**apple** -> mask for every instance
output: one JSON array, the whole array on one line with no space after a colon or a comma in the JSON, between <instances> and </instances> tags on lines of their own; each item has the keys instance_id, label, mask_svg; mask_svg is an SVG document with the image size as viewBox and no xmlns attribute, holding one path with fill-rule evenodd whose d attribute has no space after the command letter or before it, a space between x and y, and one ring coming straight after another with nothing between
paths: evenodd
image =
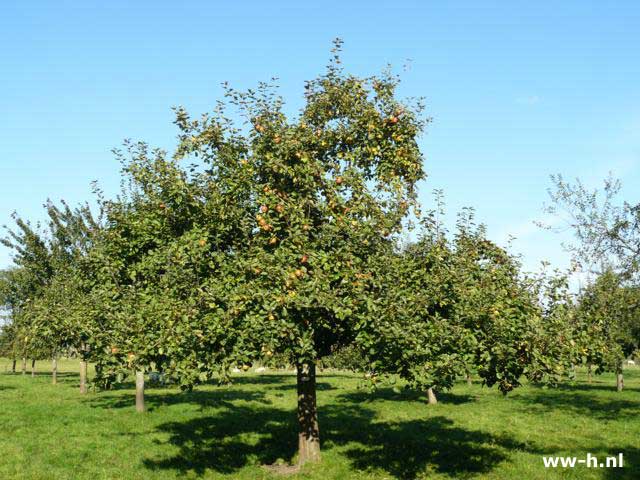
<instances>
[{"instance_id":1,"label":"apple","mask_svg":"<svg viewBox=\"0 0 640 480\"><path fill-rule=\"evenodd\" d=\"M283 213L284 209L284 206L281 204L277 204L275 208L278 213Z\"/></svg>"},{"instance_id":2,"label":"apple","mask_svg":"<svg viewBox=\"0 0 640 480\"><path fill-rule=\"evenodd\" d=\"M279 136L275 136L274 138L274 142L275 144L279 144L281 141L281 137Z\"/></svg>"},{"instance_id":3,"label":"apple","mask_svg":"<svg viewBox=\"0 0 640 480\"><path fill-rule=\"evenodd\" d=\"M199 244L202 248L203 247L206 245L206 241L205 239L201 239L200 241L199 239Z\"/></svg>"},{"instance_id":4,"label":"apple","mask_svg":"<svg viewBox=\"0 0 640 480\"><path fill-rule=\"evenodd\" d=\"M260 208L260 212L263 213L267 213L269 209L267 205L261 205Z\"/></svg>"},{"instance_id":5,"label":"apple","mask_svg":"<svg viewBox=\"0 0 640 480\"><path fill-rule=\"evenodd\" d=\"M304 264L307 263L309 258L307 254L305 254L301 257L300 262L300 263Z\"/></svg>"},{"instance_id":6,"label":"apple","mask_svg":"<svg viewBox=\"0 0 640 480\"><path fill-rule=\"evenodd\" d=\"M277 237L271 237L269 241L270 246L271 245L275 245L278 241Z\"/></svg>"},{"instance_id":7,"label":"apple","mask_svg":"<svg viewBox=\"0 0 640 480\"><path fill-rule=\"evenodd\" d=\"M343 182L343 178L341 176L337 176L339 177L336 177L335 182L337 185L341 185Z\"/></svg>"}]
</instances>

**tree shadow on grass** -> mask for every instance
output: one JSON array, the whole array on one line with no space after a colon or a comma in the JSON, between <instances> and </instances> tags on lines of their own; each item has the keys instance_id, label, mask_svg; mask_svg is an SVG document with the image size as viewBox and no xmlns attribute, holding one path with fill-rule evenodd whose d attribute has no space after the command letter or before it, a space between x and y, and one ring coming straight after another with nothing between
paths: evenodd
<instances>
[{"instance_id":1,"label":"tree shadow on grass","mask_svg":"<svg viewBox=\"0 0 640 480\"><path fill-rule=\"evenodd\" d=\"M155 391L151 389L145 392L145 406L150 412L161 406L168 406L180 404L195 404L203 408L218 407L222 405L234 407L228 402L240 401L255 402L263 404L270 404L271 402L265 399L265 393L258 391L248 391L228 388L224 386L214 390L172 391L164 389ZM107 391L87 400L93 407L113 409L118 408L133 408L135 401L135 394L133 390L130 395L126 395L111 393Z\"/></svg>"},{"instance_id":2,"label":"tree shadow on grass","mask_svg":"<svg viewBox=\"0 0 640 480\"><path fill-rule=\"evenodd\" d=\"M568 383L562 384L557 387L558 390L573 391L595 392L600 391L611 392L616 393L616 386L615 382L595 382L591 384L585 383ZM640 388L634 387L625 386L624 391L629 391L640 392Z\"/></svg>"},{"instance_id":3,"label":"tree shadow on grass","mask_svg":"<svg viewBox=\"0 0 640 480\"><path fill-rule=\"evenodd\" d=\"M393 401L403 401L401 402L413 401L423 403L427 402L426 394L415 390L403 389L399 392L395 392L392 388L380 388L372 392L362 391L342 394L337 397L340 399L349 402L355 402L360 403L380 400ZM456 405L472 402L476 400L475 396L467 394L458 394L451 392L438 392L437 397L439 402Z\"/></svg>"},{"instance_id":4,"label":"tree shadow on grass","mask_svg":"<svg viewBox=\"0 0 640 480\"><path fill-rule=\"evenodd\" d=\"M507 457L507 449L526 449L525 445L508 438L462 428L442 416L401 422L378 422L374 420L375 412L362 406L335 404L320 409L320 425L324 449L337 449L359 470L381 470L396 478L412 478L426 470L444 473L453 478L490 471ZM145 466L152 470L176 470L183 473L190 472L203 476L208 469L229 475L248 465L271 464L279 460L291 460L296 451L297 431L294 412L267 406L247 407L230 406L229 410L218 412L214 415L183 422L171 422L160 425L158 430L169 435L168 443L178 448L178 452L169 458L144 460Z\"/></svg>"},{"instance_id":5,"label":"tree shadow on grass","mask_svg":"<svg viewBox=\"0 0 640 480\"><path fill-rule=\"evenodd\" d=\"M274 386L270 388L270 390L283 391L296 391L297 386L295 382L290 384ZM323 391L336 390L336 387L326 382L319 382L315 384L318 392Z\"/></svg>"},{"instance_id":6,"label":"tree shadow on grass","mask_svg":"<svg viewBox=\"0 0 640 480\"><path fill-rule=\"evenodd\" d=\"M615 456L617 457L618 453L623 453L624 466L621 468L610 468L604 469L604 473L603 478L610 480L637 480L640 476L640 449L636 446L620 446L616 447L606 446L606 448L602 448L601 451L606 452L606 455Z\"/></svg>"},{"instance_id":7,"label":"tree shadow on grass","mask_svg":"<svg viewBox=\"0 0 640 480\"><path fill-rule=\"evenodd\" d=\"M508 457L508 451L515 449L533 451L530 447L507 436L498 436L477 430L471 430L455 425L453 421L443 416L399 422L370 422L351 411L350 415L344 411L329 417L329 427L333 426L336 430L328 430L325 436L328 444L346 445L344 453L357 470L382 470L397 478L414 478L419 474L437 472L455 478L489 472Z\"/></svg>"},{"instance_id":8,"label":"tree shadow on grass","mask_svg":"<svg viewBox=\"0 0 640 480\"><path fill-rule=\"evenodd\" d=\"M150 412L159 406L182 404L197 404L203 408L217 405L221 400L232 401L240 400L258 402L266 404L271 403L265 399L265 394L270 391L296 391L295 377L283 375L265 375L261 376L235 377L230 385L219 385L212 382L205 385L207 389L195 389L191 391L181 391L174 387L156 388L152 387L145 389L145 405ZM89 399L92 406L103 408L130 408L133 404L135 383L129 381L114 384L109 390L101 390L97 396ZM332 390L336 388L326 382L321 382L317 384L318 391ZM261 390L242 390L242 386L261 386ZM131 395L122 395L125 390L130 391ZM234 390L234 386L241 387ZM283 396L277 392L276 396Z\"/></svg>"},{"instance_id":9,"label":"tree shadow on grass","mask_svg":"<svg viewBox=\"0 0 640 480\"><path fill-rule=\"evenodd\" d=\"M58 381L68 379L79 379L79 374L71 372L58 372L57 377ZM49 371L36 371L34 376L39 377L52 377L52 373ZM27 371L26 376L32 376L31 372Z\"/></svg>"},{"instance_id":10,"label":"tree shadow on grass","mask_svg":"<svg viewBox=\"0 0 640 480\"><path fill-rule=\"evenodd\" d=\"M165 459L146 459L143 464L151 470L176 470L184 473L192 471L201 476L209 469L222 473L230 474L247 465L273 464L278 459L290 459L295 452L297 439L294 412L268 407L253 406L249 407L230 405L227 411L218 412L212 416L198 418L185 422L169 422L159 426L157 430L169 434L168 443L179 448L179 452L175 455Z\"/></svg>"},{"instance_id":11,"label":"tree shadow on grass","mask_svg":"<svg viewBox=\"0 0 640 480\"><path fill-rule=\"evenodd\" d=\"M601 420L627 418L638 418L640 414L640 399L613 399L609 396L605 397L589 394L582 391L571 391L566 389L554 390L550 389L524 393L513 397L513 401L519 402L526 405L525 410L530 413L536 413L543 414L551 409L569 411Z\"/></svg>"}]
</instances>

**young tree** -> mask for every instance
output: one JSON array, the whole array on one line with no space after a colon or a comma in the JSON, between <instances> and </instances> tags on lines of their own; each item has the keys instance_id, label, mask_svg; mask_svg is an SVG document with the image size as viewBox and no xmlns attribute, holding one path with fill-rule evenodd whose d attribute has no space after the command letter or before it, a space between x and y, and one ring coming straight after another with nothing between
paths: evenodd
<instances>
[{"instance_id":1,"label":"young tree","mask_svg":"<svg viewBox=\"0 0 640 480\"><path fill-rule=\"evenodd\" d=\"M80 263L90 247L90 238L97 225L87 204L73 210L63 201L59 207L48 200L45 206L48 221L46 229L39 226L34 227L15 215L16 230L8 230L8 236L0 241L15 252L13 260L19 274L13 283L13 304L12 309L14 321L19 324L18 331L24 352L34 359L50 358L53 363L53 380L55 384L57 356L61 349L72 347L81 351L80 345L84 344L78 331L82 331L89 319L84 312L74 316L78 306L84 301L82 293L77 291L80 285L79 269ZM81 392L86 391L86 363L83 358L81 372ZM23 373L24 369L25 356L23 360Z\"/></svg>"},{"instance_id":2,"label":"young tree","mask_svg":"<svg viewBox=\"0 0 640 480\"><path fill-rule=\"evenodd\" d=\"M579 179L573 184L566 182L561 175L552 176L553 187L548 191L552 202L545 209L548 213L557 217L573 231L576 242L565 246L572 252L576 261L588 270L595 270L596 275L610 268L622 275L624 280L635 279L639 271L640 251L640 205L627 202L615 203L621 188L621 182L610 177L606 179L601 190L589 190Z\"/></svg>"},{"instance_id":3,"label":"young tree","mask_svg":"<svg viewBox=\"0 0 640 480\"><path fill-rule=\"evenodd\" d=\"M378 263L370 272L375 288L376 305L359 333L357 341L369 363L369 377L375 386L379 375L395 374L407 381L410 388L425 392L429 403L437 403L436 391L452 388L457 376L464 374L475 346L475 338L470 330L457 321L456 310L459 299L456 295L454 270L455 254L443 231L425 227L419 240L402 248L390 249L384 254L378 254L376 259Z\"/></svg>"},{"instance_id":4,"label":"young tree","mask_svg":"<svg viewBox=\"0 0 640 480\"><path fill-rule=\"evenodd\" d=\"M361 330L358 340L371 364L372 380L379 374L395 374L406 380L410 386L427 392L429 403L436 403L435 390L451 389L456 378L475 370L488 386L496 384L504 394L519 386L523 376L538 382L555 383L568 369L571 340L561 297L551 286L542 293L538 283L524 275L516 258L486 239L484 227L476 227L473 222L473 211L467 209L459 218L457 231L453 239L449 239L432 211L423 220L423 231L420 239L403 250L380 257L382 264L377 270L378 308L369 318L366 329Z\"/></svg>"},{"instance_id":5,"label":"young tree","mask_svg":"<svg viewBox=\"0 0 640 480\"><path fill-rule=\"evenodd\" d=\"M104 386L123 379L131 372L137 377L137 410L143 411L144 374L150 370L161 370L185 388L191 388L199 382L209 379L218 367L221 378L226 376L226 345L232 345L233 341L226 327L212 322L218 317L204 307L203 281L218 285L217 273L232 247L230 240L235 238L233 216L236 207L227 203L214 204L210 191L204 190L203 175L189 176L176 159L168 159L163 151L149 149L145 144L127 142L125 151L117 154L122 159L125 189L117 200L101 202L105 223L89 256L95 279L92 289L96 303L98 329L92 337L93 350L92 359L96 362L97 382ZM212 189L216 187L207 180L206 184Z\"/></svg>"},{"instance_id":6,"label":"young tree","mask_svg":"<svg viewBox=\"0 0 640 480\"><path fill-rule=\"evenodd\" d=\"M635 289L623 288L620 276L609 270L599 275L595 282L587 287L581 294L577 311L578 322L577 327L581 337L580 347L584 356L583 361L596 366L596 373L613 370L616 374L616 386L618 391L622 391L624 386L623 377L623 361L638 348L637 326L638 322L638 301Z\"/></svg>"},{"instance_id":7,"label":"young tree","mask_svg":"<svg viewBox=\"0 0 640 480\"><path fill-rule=\"evenodd\" d=\"M572 229L576 242L567 246L577 264L596 278L581 295L577 326L581 336L581 352L590 370L594 363L597 367L596 373L613 367L617 372L618 391L622 389L622 356L631 353L632 345L640 343L638 320L640 305L635 299L640 263L640 205L627 202L617 203L616 198L621 188L621 182L610 177L606 179L601 190L588 190L579 179L574 184L566 183L560 175L552 176L554 187L549 191L552 202L546 209L548 213L558 216L566 216L561 220Z\"/></svg>"}]
</instances>

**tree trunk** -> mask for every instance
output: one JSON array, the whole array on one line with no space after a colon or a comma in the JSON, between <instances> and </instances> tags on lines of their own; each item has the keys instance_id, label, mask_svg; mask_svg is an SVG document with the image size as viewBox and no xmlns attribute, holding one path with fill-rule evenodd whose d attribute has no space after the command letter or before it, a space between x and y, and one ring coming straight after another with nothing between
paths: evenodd
<instances>
[{"instance_id":1,"label":"tree trunk","mask_svg":"<svg viewBox=\"0 0 640 480\"><path fill-rule=\"evenodd\" d=\"M473 382L472 379L471 374L467 373L466 378L466 379L467 386L472 386Z\"/></svg>"},{"instance_id":2,"label":"tree trunk","mask_svg":"<svg viewBox=\"0 0 640 480\"><path fill-rule=\"evenodd\" d=\"M592 382L592 365L590 364L588 364L587 379L588 383L591 384Z\"/></svg>"},{"instance_id":3,"label":"tree trunk","mask_svg":"<svg viewBox=\"0 0 640 480\"><path fill-rule=\"evenodd\" d=\"M434 405L438 403L437 400L437 398L433 389L434 388L428 388L427 390L428 404L430 405Z\"/></svg>"},{"instance_id":4,"label":"tree trunk","mask_svg":"<svg viewBox=\"0 0 640 480\"><path fill-rule=\"evenodd\" d=\"M22 375L26 375L27 365L27 361L26 357L23 357L22 362Z\"/></svg>"},{"instance_id":5,"label":"tree trunk","mask_svg":"<svg viewBox=\"0 0 640 480\"><path fill-rule=\"evenodd\" d=\"M35 376L35 368L36 360L34 359L32 359L31 366L31 375L33 379Z\"/></svg>"},{"instance_id":6,"label":"tree trunk","mask_svg":"<svg viewBox=\"0 0 640 480\"><path fill-rule=\"evenodd\" d=\"M623 373L622 368L622 364L620 363L617 368L616 375L616 387L618 392L619 392L623 391L624 385Z\"/></svg>"},{"instance_id":7,"label":"tree trunk","mask_svg":"<svg viewBox=\"0 0 640 480\"><path fill-rule=\"evenodd\" d=\"M82 394L86 394L87 392L87 363L83 358L80 363L80 393Z\"/></svg>"},{"instance_id":8,"label":"tree trunk","mask_svg":"<svg viewBox=\"0 0 640 480\"><path fill-rule=\"evenodd\" d=\"M145 383L144 376L144 372L140 371L136 371L136 395L135 404L137 412L145 412L144 391L144 387Z\"/></svg>"},{"instance_id":9,"label":"tree trunk","mask_svg":"<svg viewBox=\"0 0 640 480\"><path fill-rule=\"evenodd\" d=\"M12 373L15 374L16 372L16 364L17 362L15 358L14 358L12 362Z\"/></svg>"},{"instance_id":10,"label":"tree trunk","mask_svg":"<svg viewBox=\"0 0 640 480\"><path fill-rule=\"evenodd\" d=\"M315 363L303 363L297 365L297 383L298 405L297 413L299 425L299 431L298 462L301 467L306 463L316 463L320 461L320 446L319 429L317 413L316 394L316 368Z\"/></svg>"},{"instance_id":11,"label":"tree trunk","mask_svg":"<svg viewBox=\"0 0 640 480\"><path fill-rule=\"evenodd\" d=\"M57 357L54 355L52 359L52 384L56 385L57 383Z\"/></svg>"}]
</instances>

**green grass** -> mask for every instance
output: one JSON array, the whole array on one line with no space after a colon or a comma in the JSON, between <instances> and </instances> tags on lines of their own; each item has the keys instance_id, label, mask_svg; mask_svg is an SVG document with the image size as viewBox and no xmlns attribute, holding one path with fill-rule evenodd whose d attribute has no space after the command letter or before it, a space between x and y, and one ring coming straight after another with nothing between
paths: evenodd
<instances>
[{"instance_id":1,"label":"green grass","mask_svg":"<svg viewBox=\"0 0 640 480\"><path fill-rule=\"evenodd\" d=\"M461 383L449 393L440 395L441 404L428 407L421 397L409 391L399 394L386 387L373 394L359 388L358 376L337 372L320 374L318 394L323 462L289 478L342 479L428 478L433 479L538 479L561 478L590 479L640 479L640 369L626 370L626 392L616 393L613 375L597 377L591 386L582 381L549 390L526 386L505 397L493 390ZM260 466L293 459L296 445L295 408L295 378L290 374L239 375L230 387L204 386L190 393L154 388L147 390L148 413L136 414L133 405L133 391L129 388L80 396L77 390L77 363L69 360L60 362L60 384L52 386L47 371L35 376L6 373L10 362L0 359L0 479L81 479L277 478ZM602 457L624 452L626 466L621 469L596 469L580 466L573 469L544 469L541 455L586 456L587 452ZM36 367L45 370L44 361Z\"/></svg>"}]
</instances>

